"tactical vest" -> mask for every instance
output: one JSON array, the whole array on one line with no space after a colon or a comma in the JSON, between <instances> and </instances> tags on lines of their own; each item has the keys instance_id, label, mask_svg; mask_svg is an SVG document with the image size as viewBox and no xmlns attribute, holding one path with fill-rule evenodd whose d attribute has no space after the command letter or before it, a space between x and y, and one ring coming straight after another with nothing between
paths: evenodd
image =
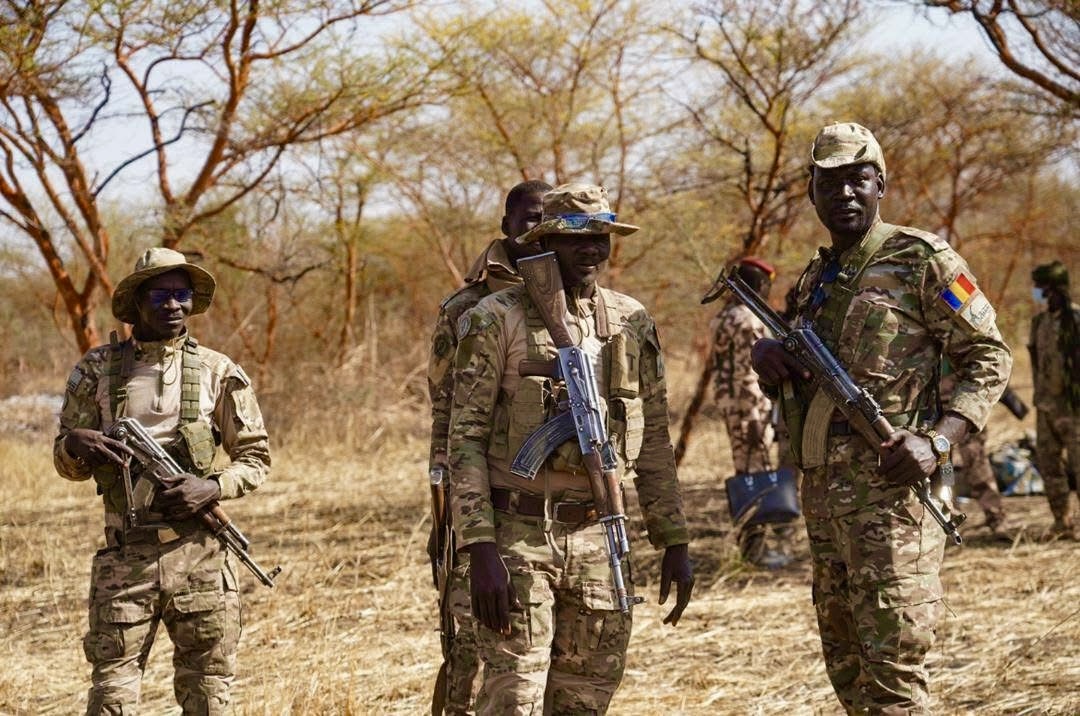
<instances>
[{"instance_id":1,"label":"tactical vest","mask_svg":"<svg viewBox=\"0 0 1080 716\"><path fill-rule=\"evenodd\" d=\"M642 347L636 337L623 329L626 317L616 309L610 293L598 287L596 315L597 336L602 342L600 361L606 381L597 376L602 384L598 386L608 431L621 465L631 469L640 452L644 434L644 416L639 381L639 364ZM566 399L562 383L543 376L522 376L513 397L500 390L494 410L488 449L489 457L503 461L512 460L528 437L545 422L557 414L560 401ZM556 353L540 314L526 293L521 294L525 317L528 360L547 361L555 357ZM546 464L552 471L586 474L577 440L568 440L552 453Z\"/></svg>"},{"instance_id":2,"label":"tactical vest","mask_svg":"<svg viewBox=\"0 0 1080 716\"><path fill-rule=\"evenodd\" d=\"M878 222L863 242L848 256L833 282L828 284L819 283L828 295L812 320L814 331L832 354L845 366L850 365L856 346L840 344L842 329L852 302L859 291L864 272L873 257L887 240L900 233L924 233L914 229ZM788 381L781 388L781 409L789 430L791 449L796 462L800 467L809 468L824 464L828 427L835 407L829 398L815 386L800 381L795 383ZM924 411L916 410L911 412L887 417L894 426L912 426ZM925 398L919 401L929 407L934 404ZM935 387L932 394L935 402L937 394ZM938 385L936 377L930 385Z\"/></svg>"},{"instance_id":3,"label":"tactical vest","mask_svg":"<svg viewBox=\"0 0 1080 716\"><path fill-rule=\"evenodd\" d=\"M217 444L211 425L199 417L201 390L201 366L196 339L188 336L182 345L181 382L181 400L178 432L180 437L173 443L164 447L181 467L198 476L206 476L210 471ZM110 355L104 374L108 381L108 395L112 423L122 417L127 400L127 384L134 369L135 351L133 341L128 340L121 343L115 331L110 334ZM95 468L93 474L107 511L124 514L126 499L119 469L110 464ZM145 486L137 483L136 502L148 505L153 496Z\"/></svg>"}]
</instances>

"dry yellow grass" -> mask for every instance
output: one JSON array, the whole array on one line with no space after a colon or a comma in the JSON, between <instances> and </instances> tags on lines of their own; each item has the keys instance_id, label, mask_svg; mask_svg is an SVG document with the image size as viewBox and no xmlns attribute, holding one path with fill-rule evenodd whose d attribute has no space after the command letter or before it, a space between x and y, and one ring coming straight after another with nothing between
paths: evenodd
<instances>
[{"instance_id":1,"label":"dry yellow grass","mask_svg":"<svg viewBox=\"0 0 1080 716\"><path fill-rule=\"evenodd\" d=\"M245 626L234 703L237 714L418 714L426 712L439 657L434 597L423 547L428 527L423 408L400 407L364 451L353 454L332 446L313 455L295 445L277 451L272 479L254 495L229 506L264 566L284 565L276 590L262 588L242 570ZM657 557L645 544L635 543L635 578L650 601L637 608L626 678L613 703L612 714L831 714L839 711L823 671L809 591L809 573L803 541L797 546L800 559L780 572L747 571L734 561L720 479L731 470L725 443L712 424L703 421L682 473L695 541L691 548L699 576L695 598L677 630L660 625L665 609L655 605ZM979 538L981 515L972 514L966 546L950 551L944 574L949 607L930 660L934 696L940 714L1080 714L1080 564L1075 543L1040 544L1026 538L1006 547ZM81 651L90 556L102 541L100 507L91 484L68 484L52 472L49 433L29 431L0 438L0 486L5 502L0 534L0 714L70 714L83 708L89 673ZM161 632L144 680L143 713L178 713L171 696L170 644ZM1044 500L1039 497L1008 499L1008 507L1037 533L1050 523ZM1017 430L1001 410L995 435ZM684 393L688 376L682 373L673 390Z\"/></svg>"}]
</instances>

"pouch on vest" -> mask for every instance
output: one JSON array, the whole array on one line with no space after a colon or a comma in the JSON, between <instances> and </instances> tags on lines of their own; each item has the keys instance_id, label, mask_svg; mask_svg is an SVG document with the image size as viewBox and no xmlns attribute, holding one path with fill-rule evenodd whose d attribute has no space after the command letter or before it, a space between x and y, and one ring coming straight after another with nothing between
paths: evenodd
<instances>
[{"instance_id":1,"label":"pouch on vest","mask_svg":"<svg viewBox=\"0 0 1080 716\"><path fill-rule=\"evenodd\" d=\"M507 455L516 455L527 438L547 420L552 399L551 379L538 376L523 376L511 401L506 429ZM498 438L493 434L493 443Z\"/></svg>"},{"instance_id":2,"label":"pouch on vest","mask_svg":"<svg viewBox=\"0 0 1080 716\"><path fill-rule=\"evenodd\" d=\"M188 464L193 468L194 474L204 476L209 472L213 461L217 445L213 431L210 425L204 419L184 424L178 427L179 436L178 447L182 447L187 453L187 460L181 461L181 465Z\"/></svg>"},{"instance_id":3,"label":"pouch on vest","mask_svg":"<svg viewBox=\"0 0 1080 716\"><path fill-rule=\"evenodd\" d=\"M639 457L643 441L645 423L644 418L643 401L639 398L612 398L609 403L608 432L616 446L616 450L627 463L632 463Z\"/></svg>"},{"instance_id":4,"label":"pouch on vest","mask_svg":"<svg viewBox=\"0 0 1080 716\"><path fill-rule=\"evenodd\" d=\"M635 336L623 331L614 335L609 342L605 344L603 350L607 353L606 362L608 373L608 396L612 398L636 398L640 391L639 379L640 371L640 346Z\"/></svg>"}]
</instances>

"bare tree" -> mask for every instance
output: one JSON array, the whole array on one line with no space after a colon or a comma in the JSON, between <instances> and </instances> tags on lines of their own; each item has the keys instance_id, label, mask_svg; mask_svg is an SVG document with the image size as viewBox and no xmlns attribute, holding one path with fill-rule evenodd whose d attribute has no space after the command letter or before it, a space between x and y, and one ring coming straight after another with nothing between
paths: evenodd
<instances>
[{"instance_id":1,"label":"bare tree","mask_svg":"<svg viewBox=\"0 0 1080 716\"><path fill-rule=\"evenodd\" d=\"M1000 61L1014 74L1065 103L1067 112L1074 115L1080 110L1080 6L1073 0L919 0L919 4L929 8L942 8L953 14L968 15L977 23Z\"/></svg>"},{"instance_id":2,"label":"bare tree","mask_svg":"<svg viewBox=\"0 0 1080 716\"><path fill-rule=\"evenodd\" d=\"M65 0L1 0L0 15L0 220L34 240L64 301L80 350L99 342L92 311L113 289L107 273L111 237L101 217L101 202L116 178L146 160L153 165L153 179L143 187L154 194L161 242L175 249L198 227L242 200L281 163L286 148L357 130L381 118L424 103L429 70L406 51L379 54L354 51L353 46L366 46L365 19L406 9L410 0L286 0L282 2L202 3L190 0L78 3ZM130 136L125 156L106 166L92 148L110 133Z\"/></svg>"}]
</instances>

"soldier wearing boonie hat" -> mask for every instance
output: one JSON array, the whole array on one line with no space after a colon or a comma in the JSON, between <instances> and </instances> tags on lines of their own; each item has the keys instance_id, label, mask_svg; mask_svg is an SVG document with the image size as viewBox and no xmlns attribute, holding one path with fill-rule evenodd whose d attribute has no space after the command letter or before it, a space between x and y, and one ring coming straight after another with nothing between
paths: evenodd
<instances>
[{"instance_id":1,"label":"soldier wearing boonie hat","mask_svg":"<svg viewBox=\"0 0 1080 716\"><path fill-rule=\"evenodd\" d=\"M839 700L849 713L928 713L928 676L924 664L941 608L942 587L939 575L945 535L920 504L909 486L929 478L944 479L951 474L950 449L970 431L980 430L1008 382L1012 357L995 324L995 313L965 261L935 234L882 222L877 211L886 186L885 163L880 146L869 129L851 122L827 125L818 132L809 155L809 197L831 241L818 251L796 284L796 321L810 325L855 381L874 397L897 432L885 444L869 444L839 413L792 356L775 339L758 340L752 351L753 364L764 386L781 401L796 463L803 469L802 497L813 565L813 591L826 670ZM938 414L937 388L942 357L947 357L956 374L957 388Z\"/></svg>"},{"instance_id":2,"label":"soldier wearing boonie hat","mask_svg":"<svg viewBox=\"0 0 1080 716\"><path fill-rule=\"evenodd\" d=\"M1065 467L1080 476L1080 307L1070 298L1068 270L1062 262L1056 260L1036 267L1031 274L1036 301L1043 309L1033 317L1028 346L1031 358L1036 413L1036 464L1044 480L1046 497L1054 520L1051 535L1055 537L1078 539L1072 496Z\"/></svg>"},{"instance_id":3,"label":"soldier wearing boonie hat","mask_svg":"<svg viewBox=\"0 0 1080 716\"><path fill-rule=\"evenodd\" d=\"M268 475L270 463L268 440L261 413L248 377L229 357L198 344L187 331L187 317L208 310L217 284L211 274L173 250L157 247L146 250L113 293L112 310L117 319L132 325L132 337L121 342L114 331L109 345L93 348L82 357L68 380L54 451L54 464L61 477L76 481L93 479L103 500L106 546L93 556L89 627L82 646L92 669L87 714L135 712L143 671L160 622L165 622L174 645L174 693L184 713L225 714L240 631L240 603L233 561L215 537L208 533L194 514L214 501L240 497L260 485ZM136 495L146 495L137 505L129 505L119 467L133 455L130 448L104 434L122 417L135 418L189 472L161 479L163 489L155 491L132 470ZM213 463L218 445L231 460L224 468ZM138 515L136 525L127 517L130 509Z\"/></svg>"},{"instance_id":4,"label":"soldier wearing boonie hat","mask_svg":"<svg viewBox=\"0 0 1080 716\"><path fill-rule=\"evenodd\" d=\"M470 552L470 591L485 679L476 703L477 714L540 713L604 713L623 676L632 615L620 611L612 594L603 527L599 523L577 440L566 441L552 453L534 481L510 473L510 463L528 436L556 412L566 394L560 380L518 372L523 360L547 361L556 355L555 346L525 287L516 285L486 297L459 321L453 409L450 430L451 500L458 547ZM678 583L676 604L664 622L676 624L690 599L693 581L687 550L688 537L669 436L664 367L655 323L639 301L597 285L598 272L609 255L611 234L628 235L638 228L616 220L601 186L567 183L545 194L541 222L516 240L524 244L536 242L555 254L567 296L571 337L593 361L621 476L634 477L651 544L664 550L660 585L661 603L665 602L672 582Z\"/></svg>"}]
</instances>

